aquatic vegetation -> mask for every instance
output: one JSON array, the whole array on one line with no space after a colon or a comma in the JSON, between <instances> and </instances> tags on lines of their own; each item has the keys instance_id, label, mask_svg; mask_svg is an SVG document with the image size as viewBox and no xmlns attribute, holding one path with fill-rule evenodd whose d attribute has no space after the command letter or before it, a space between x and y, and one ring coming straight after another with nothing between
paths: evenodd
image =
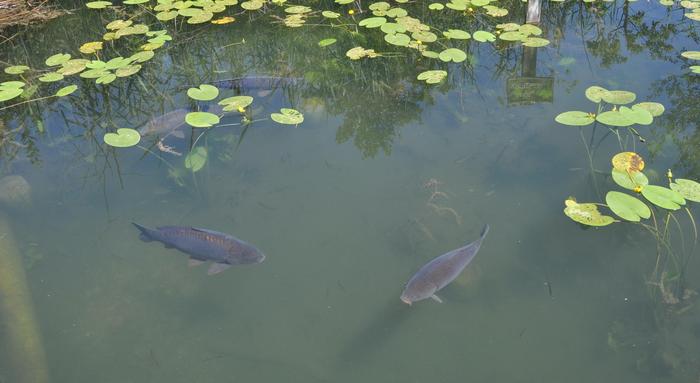
<instances>
[{"instance_id":1,"label":"aquatic vegetation","mask_svg":"<svg viewBox=\"0 0 700 383\"><path fill-rule=\"evenodd\" d=\"M280 113L272 113L270 116L272 120L281 124L297 125L303 122L304 120L303 114L294 109L288 108L281 108Z\"/></svg>"},{"instance_id":2,"label":"aquatic vegetation","mask_svg":"<svg viewBox=\"0 0 700 383\"><path fill-rule=\"evenodd\" d=\"M219 91L217 87L210 85L206 84L202 84L197 88L189 88L187 91L187 95L191 98L195 100L202 101L207 101L214 100L219 95Z\"/></svg>"},{"instance_id":3,"label":"aquatic vegetation","mask_svg":"<svg viewBox=\"0 0 700 383\"><path fill-rule=\"evenodd\" d=\"M220 122L220 118L216 115L212 113L206 112L189 112L185 117L185 122L191 126L199 128L208 128L214 126Z\"/></svg>"},{"instance_id":4,"label":"aquatic vegetation","mask_svg":"<svg viewBox=\"0 0 700 383\"><path fill-rule=\"evenodd\" d=\"M116 133L106 133L103 138L104 142L109 145L115 147L123 148L130 147L134 146L138 144L141 138L139 132L133 129L127 128L119 128Z\"/></svg>"},{"instance_id":5,"label":"aquatic vegetation","mask_svg":"<svg viewBox=\"0 0 700 383\"><path fill-rule=\"evenodd\" d=\"M193 173L198 171L202 169L206 163L208 158L208 150L204 147L199 146L192 149L184 159L184 163L186 168L191 170Z\"/></svg>"}]
</instances>

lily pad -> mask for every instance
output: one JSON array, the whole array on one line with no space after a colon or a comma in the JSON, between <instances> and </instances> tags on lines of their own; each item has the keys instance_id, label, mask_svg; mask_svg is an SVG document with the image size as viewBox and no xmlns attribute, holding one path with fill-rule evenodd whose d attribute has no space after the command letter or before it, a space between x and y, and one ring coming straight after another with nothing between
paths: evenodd
<instances>
[{"instance_id":1,"label":"lily pad","mask_svg":"<svg viewBox=\"0 0 700 383\"><path fill-rule=\"evenodd\" d=\"M130 76L136 73L141 69L141 65L130 65L125 67L117 69L114 74L118 77L125 77Z\"/></svg>"},{"instance_id":2,"label":"lily pad","mask_svg":"<svg viewBox=\"0 0 700 383\"><path fill-rule=\"evenodd\" d=\"M185 158L184 162L186 168L191 170L192 172L196 172L202 169L206 163L208 157L208 153L205 147L198 146L189 152Z\"/></svg>"},{"instance_id":3,"label":"lily pad","mask_svg":"<svg viewBox=\"0 0 700 383\"><path fill-rule=\"evenodd\" d=\"M686 179L675 179L675 182L670 183L670 188L679 193L683 197L688 200L696 202L700 202L700 183L692 180Z\"/></svg>"},{"instance_id":4,"label":"lily pad","mask_svg":"<svg viewBox=\"0 0 700 383\"><path fill-rule=\"evenodd\" d=\"M95 78L93 79L99 78L109 73L109 71L103 68L99 68L95 69L92 69L85 71L80 74L80 77L85 78Z\"/></svg>"},{"instance_id":5,"label":"lily pad","mask_svg":"<svg viewBox=\"0 0 700 383\"><path fill-rule=\"evenodd\" d=\"M543 47L550 44L550 41L546 39L537 37L528 37L522 40L522 44L525 46L532 47Z\"/></svg>"},{"instance_id":6,"label":"lily pad","mask_svg":"<svg viewBox=\"0 0 700 383\"><path fill-rule=\"evenodd\" d=\"M130 20L114 20L106 25L106 29L112 30L116 30L124 28L132 25L134 21Z\"/></svg>"},{"instance_id":7,"label":"lily pad","mask_svg":"<svg viewBox=\"0 0 700 383\"><path fill-rule=\"evenodd\" d=\"M20 88L0 88L0 102L9 100L14 98L20 95L24 92L24 89Z\"/></svg>"},{"instance_id":8,"label":"lily pad","mask_svg":"<svg viewBox=\"0 0 700 383\"><path fill-rule=\"evenodd\" d=\"M393 8L386 11L386 16L393 18L404 17L408 15L407 11L402 8Z\"/></svg>"},{"instance_id":9,"label":"lily pad","mask_svg":"<svg viewBox=\"0 0 700 383\"><path fill-rule=\"evenodd\" d=\"M294 14L303 14L311 12L313 9L307 6L291 6L285 9L286 14L287 13Z\"/></svg>"},{"instance_id":10,"label":"lily pad","mask_svg":"<svg viewBox=\"0 0 700 383\"><path fill-rule=\"evenodd\" d=\"M382 24L380 28L384 33L388 34L397 33L401 33L406 32L407 28L404 25L392 22L388 22L383 24Z\"/></svg>"},{"instance_id":11,"label":"lily pad","mask_svg":"<svg viewBox=\"0 0 700 383\"><path fill-rule=\"evenodd\" d=\"M416 31L411 34L411 37L415 40L427 43L434 42L436 41L438 37L434 33L427 31Z\"/></svg>"},{"instance_id":12,"label":"lily pad","mask_svg":"<svg viewBox=\"0 0 700 383\"><path fill-rule=\"evenodd\" d=\"M614 169L624 172L633 173L643 171L645 164L641 156L633 152L621 152L612 157L611 161Z\"/></svg>"},{"instance_id":13,"label":"lily pad","mask_svg":"<svg viewBox=\"0 0 700 383\"><path fill-rule=\"evenodd\" d=\"M411 39L408 35L401 33L397 33L393 34L387 34L384 36L384 40L389 43L393 45L402 46L406 46L410 43Z\"/></svg>"},{"instance_id":14,"label":"lily pad","mask_svg":"<svg viewBox=\"0 0 700 383\"><path fill-rule=\"evenodd\" d=\"M335 19L340 17L340 14L336 12L330 11L323 11L322 14L322 16L328 18Z\"/></svg>"},{"instance_id":15,"label":"lily pad","mask_svg":"<svg viewBox=\"0 0 700 383\"><path fill-rule=\"evenodd\" d=\"M119 56L115 58L111 59L105 63L105 69L109 70L113 70L125 67L131 64L131 59Z\"/></svg>"},{"instance_id":16,"label":"lily pad","mask_svg":"<svg viewBox=\"0 0 700 383\"><path fill-rule=\"evenodd\" d=\"M634 122L626 118L625 115L618 110L612 110L601 113L596 116L596 120L604 124L612 126L624 127L633 125Z\"/></svg>"},{"instance_id":17,"label":"lily pad","mask_svg":"<svg viewBox=\"0 0 700 383\"><path fill-rule=\"evenodd\" d=\"M431 10L440 10L444 9L445 6L441 3L432 3L427 7Z\"/></svg>"},{"instance_id":18,"label":"lily pad","mask_svg":"<svg viewBox=\"0 0 700 383\"><path fill-rule=\"evenodd\" d=\"M532 24L523 24L517 29L521 32L527 35L533 35L538 36L542 34L543 32L540 28Z\"/></svg>"},{"instance_id":19,"label":"lily pad","mask_svg":"<svg viewBox=\"0 0 700 383\"><path fill-rule=\"evenodd\" d=\"M439 58L439 53L437 52L432 51L428 50L426 50L421 52L421 54L425 57L436 59Z\"/></svg>"},{"instance_id":20,"label":"lily pad","mask_svg":"<svg viewBox=\"0 0 700 383\"><path fill-rule=\"evenodd\" d=\"M631 108L623 106L620 107L619 111L624 118L633 122L634 123L642 125L650 125L653 121L653 117L650 112L643 108L642 108L635 105Z\"/></svg>"},{"instance_id":21,"label":"lily pad","mask_svg":"<svg viewBox=\"0 0 700 383\"><path fill-rule=\"evenodd\" d=\"M588 88L587 88L585 92L585 96L591 101L595 103L598 103L602 101L602 96L608 92L608 90L602 87L598 86L592 86Z\"/></svg>"},{"instance_id":22,"label":"lily pad","mask_svg":"<svg viewBox=\"0 0 700 383\"><path fill-rule=\"evenodd\" d=\"M443 32L443 35L450 39L464 39L462 40L470 39L471 35L467 32L462 30L454 29L448 29L447 31Z\"/></svg>"},{"instance_id":23,"label":"lily pad","mask_svg":"<svg viewBox=\"0 0 700 383\"><path fill-rule=\"evenodd\" d=\"M108 1L93 1L85 4L87 8L96 9L103 9L111 5L112 5L112 3Z\"/></svg>"},{"instance_id":24,"label":"lily pad","mask_svg":"<svg viewBox=\"0 0 700 383\"><path fill-rule=\"evenodd\" d=\"M661 115L665 110L664 105L656 102L642 102L634 105L632 108L638 107L647 110L653 117L657 117Z\"/></svg>"},{"instance_id":25,"label":"lily pad","mask_svg":"<svg viewBox=\"0 0 700 383\"><path fill-rule=\"evenodd\" d=\"M527 34L524 33L520 31L510 31L502 33L498 36L500 40L508 41L520 41L528 37Z\"/></svg>"},{"instance_id":26,"label":"lily pad","mask_svg":"<svg viewBox=\"0 0 700 383\"><path fill-rule=\"evenodd\" d=\"M212 113L206 112L189 112L185 117L185 122L191 126L201 128L207 128L217 124L220 122L220 118L216 115Z\"/></svg>"},{"instance_id":27,"label":"lily pad","mask_svg":"<svg viewBox=\"0 0 700 383\"><path fill-rule=\"evenodd\" d=\"M55 66L60 65L70 60L71 56L70 54L60 53L59 54L55 54L49 57L45 60L45 64L48 66Z\"/></svg>"},{"instance_id":28,"label":"lily pad","mask_svg":"<svg viewBox=\"0 0 700 383\"><path fill-rule=\"evenodd\" d=\"M318 42L318 45L321 47L325 47L333 44L336 43L337 40L334 38L326 38L328 39L324 39Z\"/></svg>"},{"instance_id":29,"label":"lily pad","mask_svg":"<svg viewBox=\"0 0 700 383\"><path fill-rule=\"evenodd\" d=\"M651 216L651 211L648 206L638 199L627 194L615 191L609 191L606 196L606 203L613 212L620 217L626 220L634 222L639 222L642 218L647 219Z\"/></svg>"},{"instance_id":30,"label":"lily pad","mask_svg":"<svg viewBox=\"0 0 700 383\"><path fill-rule=\"evenodd\" d=\"M595 121L595 116L590 113L579 111L568 111L560 114L555 117L555 121L565 125L574 126L583 126L591 124Z\"/></svg>"},{"instance_id":31,"label":"lily pad","mask_svg":"<svg viewBox=\"0 0 700 383\"><path fill-rule=\"evenodd\" d=\"M696 60L700 60L700 51L686 51L681 53L681 56L686 58L689 59Z\"/></svg>"},{"instance_id":32,"label":"lily pad","mask_svg":"<svg viewBox=\"0 0 700 383\"><path fill-rule=\"evenodd\" d=\"M578 203L573 198L569 198L565 202L564 214L576 222L590 226L606 226L615 222L615 219L609 216L602 215L598 209L598 205L591 203Z\"/></svg>"},{"instance_id":33,"label":"lily pad","mask_svg":"<svg viewBox=\"0 0 700 383\"><path fill-rule=\"evenodd\" d=\"M5 73L13 75L20 74L21 74L30 69L30 67L23 65L18 65L14 66L6 67L4 70Z\"/></svg>"},{"instance_id":34,"label":"lily pad","mask_svg":"<svg viewBox=\"0 0 700 383\"><path fill-rule=\"evenodd\" d=\"M75 85L69 85L58 90L55 94L55 95L59 97L63 97L71 94L77 90L79 86Z\"/></svg>"},{"instance_id":35,"label":"lily pad","mask_svg":"<svg viewBox=\"0 0 700 383\"><path fill-rule=\"evenodd\" d=\"M130 56L130 59L134 61L132 62L137 62L141 63L149 60L153 58L154 56L154 52L152 51L140 51Z\"/></svg>"},{"instance_id":36,"label":"lily pad","mask_svg":"<svg viewBox=\"0 0 700 383\"><path fill-rule=\"evenodd\" d=\"M614 182L618 185L626 189L631 190L639 190L650 183L649 182L647 177L642 171L630 173L613 168L611 172L612 177Z\"/></svg>"},{"instance_id":37,"label":"lily pad","mask_svg":"<svg viewBox=\"0 0 700 383\"><path fill-rule=\"evenodd\" d=\"M660 207L670 210L678 210L681 205L685 205L685 200L679 192L661 186L653 185L644 186L641 191L642 195L650 202Z\"/></svg>"},{"instance_id":38,"label":"lily pad","mask_svg":"<svg viewBox=\"0 0 700 383\"><path fill-rule=\"evenodd\" d=\"M156 14L156 18L160 21L168 21L174 19L178 16L178 11L172 10L170 11L163 11L159 12Z\"/></svg>"},{"instance_id":39,"label":"lily pad","mask_svg":"<svg viewBox=\"0 0 700 383\"><path fill-rule=\"evenodd\" d=\"M259 0L251 0L249 1L245 1L241 3L241 8L251 11L261 9L264 5L263 1Z\"/></svg>"},{"instance_id":40,"label":"lily pad","mask_svg":"<svg viewBox=\"0 0 700 383\"><path fill-rule=\"evenodd\" d=\"M99 41L95 42L92 42L84 43L79 49L80 52L86 54L91 54L97 52L97 51L102 49L103 45L103 42Z\"/></svg>"},{"instance_id":41,"label":"lily pad","mask_svg":"<svg viewBox=\"0 0 700 383\"><path fill-rule=\"evenodd\" d=\"M624 104L628 104L632 102L636 99L636 95L632 92L626 91L617 90L613 91L608 91L602 94L602 100L608 103L613 104L623 105Z\"/></svg>"},{"instance_id":42,"label":"lily pad","mask_svg":"<svg viewBox=\"0 0 700 383\"><path fill-rule=\"evenodd\" d=\"M474 32L472 36L473 39L479 42L492 42L496 40L496 36L493 34L489 32L481 30Z\"/></svg>"},{"instance_id":43,"label":"lily pad","mask_svg":"<svg viewBox=\"0 0 700 383\"><path fill-rule=\"evenodd\" d=\"M203 84L196 88L189 88L187 91L187 95L191 98L195 100L204 101L209 101L215 99L219 94L219 90L214 86L207 84Z\"/></svg>"},{"instance_id":44,"label":"lily pad","mask_svg":"<svg viewBox=\"0 0 700 383\"><path fill-rule=\"evenodd\" d=\"M439 55L439 59L445 62L449 62L452 61L456 63L462 62L466 60L467 56L465 52L459 49L455 48L449 48L442 51Z\"/></svg>"},{"instance_id":45,"label":"lily pad","mask_svg":"<svg viewBox=\"0 0 700 383\"><path fill-rule=\"evenodd\" d=\"M362 47L354 47L346 52L346 56L353 60L357 60L361 58L367 57L372 58L379 56L378 52L377 54L373 49L366 49Z\"/></svg>"},{"instance_id":46,"label":"lily pad","mask_svg":"<svg viewBox=\"0 0 700 383\"><path fill-rule=\"evenodd\" d=\"M417 77L418 80L424 81L429 84L435 84L441 82L446 78L447 72L443 70L430 70L420 73Z\"/></svg>"},{"instance_id":47,"label":"lily pad","mask_svg":"<svg viewBox=\"0 0 700 383\"><path fill-rule=\"evenodd\" d=\"M387 22L387 19L383 17L371 17L361 20L358 24L359 26L363 26L367 28L376 28Z\"/></svg>"},{"instance_id":48,"label":"lily pad","mask_svg":"<svg viewBox=\"0 0 700 383\"><path fill-rule=\"evenodd\" d=\"M56 72L49 72L39 77L38 80L42 82L53 82L62 80L65 77L61 74Z\"/></svg>"},{"instance_id":49,"label":"lily pad","mask_svg":"<svg viewBox=\"0 0 700 383\"><path fill-rule=\"evenodd\" d=\"M106 85L114 81L117 77L114 73L109 72L96 79L96 83Z\"/></svg>"},{"instance_id":50,"label":"lily pad","mask_svg":"<svg viewBox=\"0 0 700 383\"><path fill-rule=\"evenodd\" d=\"M239 108L245 108L250 105L254 101L253 97L244 95L242 96L235 96L226 98L218 102L218 104L224 106L223 110L229 112L227 111L239 110Z\"/></svg>"},{"instance_id":51,"label":"lily pad","mask_svg":"<svg viewBox=\"0 0 700 383\"><path fill-rule=\"evenodd\" d=\"M296 125L302 123L304 119L303 115L298 111L294 109L286 108L281 108L280 113L272 113L270 118L274 121L279 123L284 124Z\"/></svg>"},{"instance_id":52,"label":"lily pad","mask_svg":"<svg viewBox=\"0 0 700 383\"><path fill-rule=\"evenodd\" d=\"M138 131L133 129L127 128L119 128L116 133L106 133L103 138L104 142L110 146L123 148L127 147L131 147L137 145L140 141L141 136Z\"/></svg>"}]
</instances>

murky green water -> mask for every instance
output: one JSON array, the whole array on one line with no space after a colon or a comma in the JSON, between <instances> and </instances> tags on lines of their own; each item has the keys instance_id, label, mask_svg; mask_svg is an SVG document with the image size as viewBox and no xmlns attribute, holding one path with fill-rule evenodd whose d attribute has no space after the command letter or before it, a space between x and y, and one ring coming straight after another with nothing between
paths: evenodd
<instances>
[{"instance_id":1,"label":"murky green water","mask_svg":"<svg viewBox=\"0 0 700 383\"><path fill-rule=\"evenodd\" d=\"M552 43L525 60L522 47L459 42L470 54L469 64L438 64L382 42L380 34L354 35L323 27L286 28L269 16L241 14L233 25L193 27L164 23L173 37L138 74L103 86L80 78L75 96L3 110L2 173L23 175L32 187L32 206L6 210L19 245L40 326L52 382L199 382L232 381L273 382L447 382L482 381L507 382L696 382L700 374L700 316L692 298L674 305L664 304L646 280L655 264L657 244L640 227L627 224L585 230L562 214L563 200L572 194L582 201L602 199L613 183L603 175L594 176L604 194L596 194L579 129L554 123L554 116L566 110L595 110L582 94L591 84L636 92L638 99L665 103L666 114L640 130L647 143L626 141L625 147L641 154L662 183L667 167L685 178L700 178L697 137L698 80L679 53L698 47L695 22L654 2L546 6L542 26ZM157 137L144 137L140 148L116 149L104 145L102 135L119 127L137 127L165 111L196 106L184 93L190 86L247 75L301 77L298 83L269 91L221 89L223 95L247 94L255 97L251 126L216 126L196 142L210 154L204 168L193 175L184 165L183 157L157 150ZM260 247L267 255L265 262L207 277L205 268L189 268L184 254L139 240L131 221L147 225L188 225L228 232ZM33 27L1 46L3 61L41 67L46 56L63 51L74 53L86 41L99 40L113 13L82 10L44 25ZM468 271L442 292L443 305L430 300L407 306L398 299L405 282L426 261L475 238L486 222L492 230ZM533 74L543 79L546 102L518 103L508 89ZM266 118L284 106L302 111L306 121L296 127L277 124ZM615 137L606 137L596 152L595 168L608 171L610 157L621 150ZM357 45L404 56L348 61L344 52ZM450 75L442 85L428 85L414 79L421 70L447 67ZM169 136L163 143L184 156L202 131L187 129L185 140ZM10 383L16 372L8 348L0 347L0 381ZM472 31L485 25L456 13L439 23ZM693 258L685 268L687 289L698 289L700 266ZM686 214L680 213L686 256L693 253L692 229ZM523 6L515 3L505 20L523 22ZM222 124L240 123L239 113L225 115ZM322 49L316 43L329 36L339 41ZM422 20L440 21L422 6ZM314 4L315 9L346 9L330 4ZM584 127L584 140L590 140L591 127ZM437 189L424 186L437 180Z\"/></svg>"}]
</instances>

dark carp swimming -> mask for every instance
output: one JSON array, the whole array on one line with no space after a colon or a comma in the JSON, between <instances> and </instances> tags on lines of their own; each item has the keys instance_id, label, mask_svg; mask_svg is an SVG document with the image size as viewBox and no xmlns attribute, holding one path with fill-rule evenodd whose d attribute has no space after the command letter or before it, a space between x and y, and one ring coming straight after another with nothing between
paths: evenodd
<instances>
[{"instance_id":1,"label":"dark carp swimming","mask_svg":"<svg viewBox=\"0 0 700 383\"><path fill-rule=\"evenodd\" d=\"M414 302L429 298L442 302L436 293L447 285L457 277L466 266L470 263L477 253L481 245L489 230L489 225L485 225L479 239L462 247L441 255L424 265L408 282L400 298L405 303L410 305Z\"/></svg>"},{"instance_id":2,"label":"dark carp swimming","mask_svg":"<svg viewBox=\"0 0 700 383\"><path fill-rule=\"evenodd\" d=\"M227 234L206 229L176 226L165 226L152 229L133 223L140 231L140 239L146 242L158 241L164 244L166 248L175 248L191 256L189 262L190 266L196 266L208 261L213 262L207 271L209 275L220 273L233 265L261 263L265 259L265 255L254 246Z\"/></svg>"}]
</instances>

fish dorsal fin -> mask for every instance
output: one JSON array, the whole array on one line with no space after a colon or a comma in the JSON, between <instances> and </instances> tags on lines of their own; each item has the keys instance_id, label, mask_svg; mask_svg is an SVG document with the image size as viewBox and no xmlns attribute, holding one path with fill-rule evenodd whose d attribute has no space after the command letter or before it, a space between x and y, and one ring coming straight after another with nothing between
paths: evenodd
<instances>
[{"instance_id":1,"label":"fish dorsal fin","mask_svg":"<svg viewBox=\"0 0 700 383\"><path fill-rule=\"evenodd\" d=\"M433 294L430 298L434 300L439 303L443 303L442 299L438 296L435 294Z\"/></svg>"}]
</instances>

